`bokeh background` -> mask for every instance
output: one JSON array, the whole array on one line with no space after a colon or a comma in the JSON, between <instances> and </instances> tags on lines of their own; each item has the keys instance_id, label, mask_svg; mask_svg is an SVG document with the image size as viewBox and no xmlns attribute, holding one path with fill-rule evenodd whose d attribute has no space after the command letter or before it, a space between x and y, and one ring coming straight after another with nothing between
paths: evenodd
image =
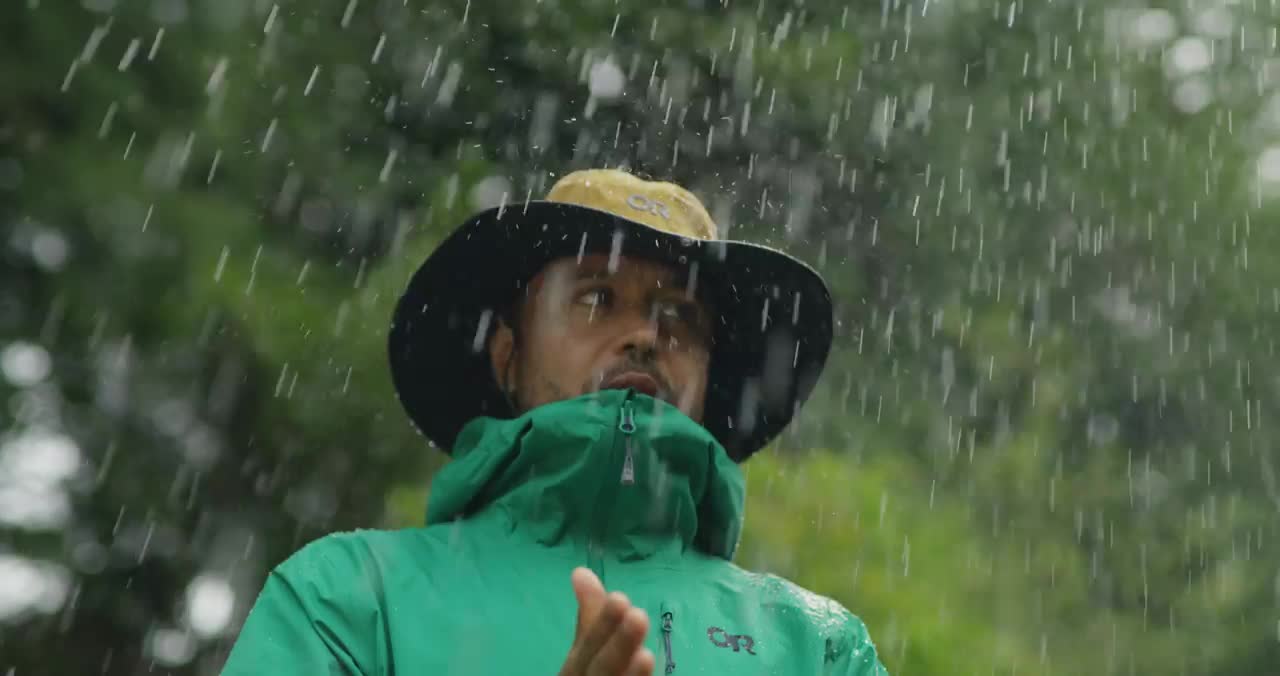
<instances>
[{"instance_id":1,"label":"bokeh background","mask_svg":"<svg viewBox=\"0 0 1280 676\"><path fill-rule=\"evenodd\" d=\"M866 621L893 674L1280 674L1280 581L1276 327L1280 324L1280 57L1274 0L879 0L7 0L0 4L0 674L216 674L267 571L307 541L337 529L419 526L431 477L445 457L414 433L391 391L384 346L391 306L414 267L472 211L541 196L556 178L573 169L608 165L685 183L708 203L725 236L769 244L807 259L827 277L836 297L837 343L818 392L788 433L750 462L747 527L737 563L781 574L841 601Z\"/></svg>"}]
</instances>

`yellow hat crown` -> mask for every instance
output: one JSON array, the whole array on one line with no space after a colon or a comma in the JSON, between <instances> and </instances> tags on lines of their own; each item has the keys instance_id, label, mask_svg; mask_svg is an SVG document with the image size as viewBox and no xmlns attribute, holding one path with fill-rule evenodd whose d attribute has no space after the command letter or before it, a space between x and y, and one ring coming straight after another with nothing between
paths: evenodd
<instances>
[{"instance_id":1,"label":"yellow hat crown","mask_svg":"<svg viewBox=\"0 0 1280 676\"><path fill-rule=\"evenodd\" d=\"M674 183L645 180L623 171L607 169L574 171L560 179L547 194L547 201L570 203L603 211L667 232L686 237L704 240L716 240L717 228L706 208L691 192Z\"/></svg>"}]
</instances>

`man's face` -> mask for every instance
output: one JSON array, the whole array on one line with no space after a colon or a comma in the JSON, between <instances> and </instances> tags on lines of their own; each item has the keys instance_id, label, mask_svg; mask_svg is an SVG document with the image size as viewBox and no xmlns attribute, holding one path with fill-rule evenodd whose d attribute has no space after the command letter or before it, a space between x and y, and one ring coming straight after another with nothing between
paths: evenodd
<instances>
[{"instance_id":1,"label":"man's face","mask_svg":"<svg viewBox=\"0 0 1280 676\"><path fill-rule=\"evenodd\" d=\"M604 389L632 388L674 404L694 420L701 422L706 391L711 322L707 308L697 301L686 281L686 271L650 261L617 257L611 270L607 254L553 260L529 284L529 294L518 313L516 333L503 321L488 345L498 385L513 393L517 406L522 410Z\"/></svg>"}]
</instances>

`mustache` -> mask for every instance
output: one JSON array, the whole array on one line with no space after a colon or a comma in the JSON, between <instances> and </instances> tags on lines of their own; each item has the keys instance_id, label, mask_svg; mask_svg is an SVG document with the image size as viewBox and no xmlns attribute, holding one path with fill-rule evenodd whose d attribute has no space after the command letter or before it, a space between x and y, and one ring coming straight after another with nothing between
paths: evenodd
<instances>
[{"instance_id":1,"label":"mustache","mask_svg":"<svg viewBox=\"0 0 1280 676\"><path fill-rule=\"evenodd\" d=\"M671 384L663 375L652 361L628 358L604 371L594 379L587 391L596 391L605 383L622 374L634 372L646 374L655 380L658 385L660 392L670 395L675 395L675 390Z\"/></svg>"}]
</instances>

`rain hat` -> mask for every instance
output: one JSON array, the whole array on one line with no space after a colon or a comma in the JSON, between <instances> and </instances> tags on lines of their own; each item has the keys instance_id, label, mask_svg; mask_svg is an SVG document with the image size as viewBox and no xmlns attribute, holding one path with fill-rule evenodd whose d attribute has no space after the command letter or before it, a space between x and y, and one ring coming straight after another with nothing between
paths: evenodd
<instances>
[{"instance_id":1,"label":"rain hat","mask_svg":"<svg viewBox=\"0 0 1280 676\"><path fill-rule=\"evenodd\" d=\"M500 206L474 215L445 239L416 271L394 309L388 342L391 373L397 396L418 430L448 453L463 425L479 416L510 417L515 415L493 376L487 343L501 313L524 292L525 286L545 265L557 259L594 254L646 259L683 267L713 312L708 384L702 423L737 462L744 460L780 433L815 387L832 343L832 296L819 274L802 262L779 251L752 243L717 239L717 226L700 201L689 191L672 183L646 180L619 170L596 169L573 172L560 179L543 200Z\"/></svg>"}]
</instances>

